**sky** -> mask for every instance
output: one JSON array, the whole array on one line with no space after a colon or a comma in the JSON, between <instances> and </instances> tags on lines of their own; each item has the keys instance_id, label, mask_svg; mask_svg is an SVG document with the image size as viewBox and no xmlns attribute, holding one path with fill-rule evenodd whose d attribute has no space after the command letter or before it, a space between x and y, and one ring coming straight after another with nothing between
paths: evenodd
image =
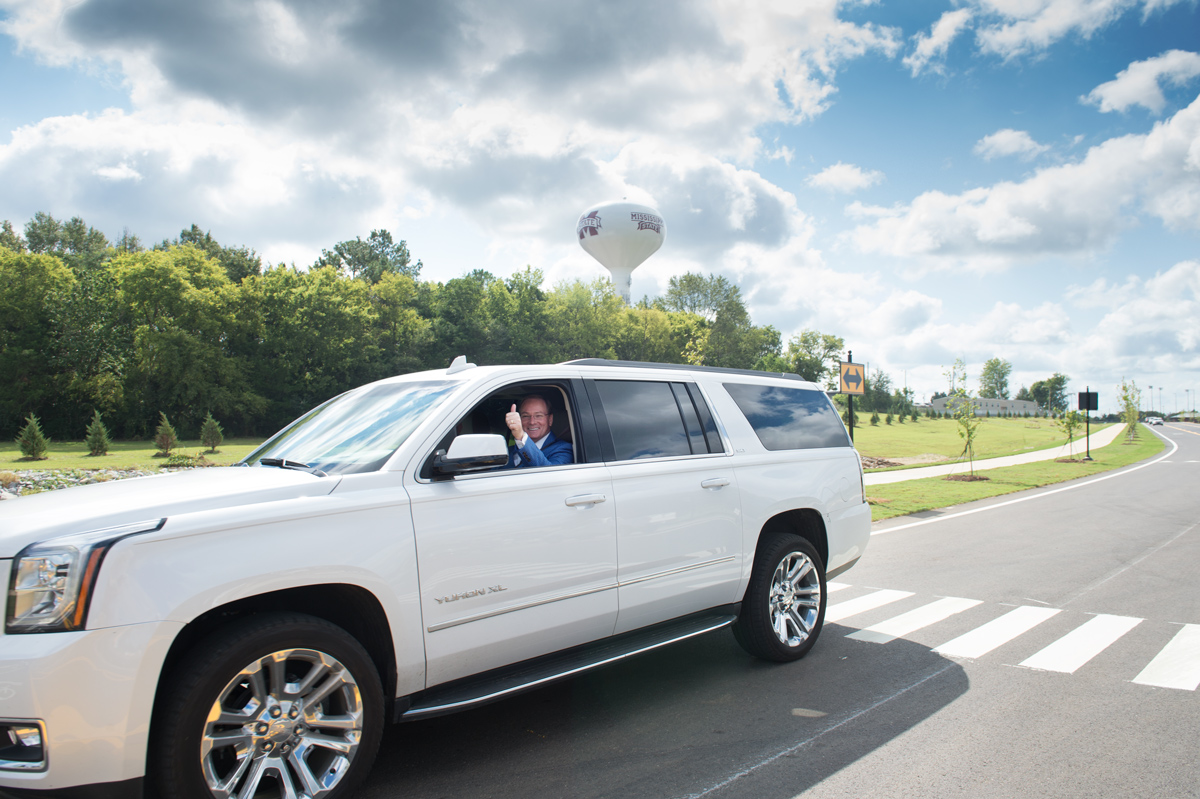
<instances>
[{"instance_id":1,"label":"sky","mask_svg":"<svg viewBox=\"0 0 1200 799\"><path fill-rule=\"evenodd\" d=\"M786 341L805 328L841 336L857 361L882 370L921 400L947 388L946 369L963 359L972 389L989 357L1010 361L1012 391L1059 372L1070 376L1069 391L1097 390L1102 412L1117 410L1117 384L1131 378L1143 391L1143 407L1169 412L1195 405L1200 383L1200 11L1195 0L991 0L836 2L832 0L479 1L319 0L0 0L0 216L19 229L39 210L64 220L77 215L115 240L127 229L146 242L161 241L196 223L226 246L251 246L270 264L308 265L337 242L386 228L424 263L422 278L445 281L479 268L503 278L530 265L544 271L547 284L608 276L578 245L574 222L590 205L621 198L654 206L666 220L666 243L633 274L633 297L661 295L670 278L690 271L724 276L739 286L755 323L774 325Z\"/></svg>"}]
</instances>

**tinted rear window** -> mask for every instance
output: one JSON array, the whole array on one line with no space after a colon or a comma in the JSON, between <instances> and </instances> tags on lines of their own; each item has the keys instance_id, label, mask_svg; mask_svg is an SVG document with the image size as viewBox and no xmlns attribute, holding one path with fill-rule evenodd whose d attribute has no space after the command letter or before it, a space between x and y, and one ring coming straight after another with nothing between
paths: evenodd
<instances>
[{"instance_id":1,"label":"tinted rear window","mask_svg":"<svg viewBox=\"0 0 1200 799\"><path fill-rule=\"evenodd\" d=\"M725 388L748 420L765 448L770 451L850 446L848 435L832 404L823 392L810 389L748 384L724 383Z\"/></svg>"},{"instance_id":2,"label":"tinted rear window","mask_svg":"<svg viewBox=\"0 0 1200 799\"><path fill-rule=\"evenodd\" d=\"M625 460L688 455L692 454L692 445L671 384L666 382L620 381L599 380L594 383L599 393L612 437L616 460Z\"/></svg>"}]
</instances>

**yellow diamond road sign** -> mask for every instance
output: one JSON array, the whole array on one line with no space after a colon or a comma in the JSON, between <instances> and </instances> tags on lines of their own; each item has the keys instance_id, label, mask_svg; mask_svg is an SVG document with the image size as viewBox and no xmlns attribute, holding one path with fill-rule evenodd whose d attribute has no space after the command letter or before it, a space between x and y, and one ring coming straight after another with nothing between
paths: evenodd
<instances>
[{"instance_id":1,"label":"yellow diamond road sign","mask_svg":"<svg viewBox=\"0 0 1200 799\"><path fill-rule=\"evenodd\" d=\"M840 393L854 395L865 395L865 372L863 364L840 362Z\"/></svg>"}]
</instances>

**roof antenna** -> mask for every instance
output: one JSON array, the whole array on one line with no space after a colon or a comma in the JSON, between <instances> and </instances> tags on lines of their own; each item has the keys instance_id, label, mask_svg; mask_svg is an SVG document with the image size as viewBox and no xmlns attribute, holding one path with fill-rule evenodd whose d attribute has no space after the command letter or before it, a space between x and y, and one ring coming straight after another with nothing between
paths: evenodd
<instances>
[{"instance_id":1,"label":"roof antenna","mask_svg":"<svg viewBox=\"0 0 1200 799\"><path fill-rule=\"evenodd\" d=\"M476 368L476 364L466 362L466 355L458 355L453 361L447 370L446 374L449 375L472 368Z\"/></svg>"}]
</instances>

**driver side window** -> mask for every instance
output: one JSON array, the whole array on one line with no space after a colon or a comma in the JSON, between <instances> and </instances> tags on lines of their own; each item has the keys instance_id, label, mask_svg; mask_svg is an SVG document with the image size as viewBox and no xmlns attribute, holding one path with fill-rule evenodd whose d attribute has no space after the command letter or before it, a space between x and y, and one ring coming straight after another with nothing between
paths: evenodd
<instances>
[{"instance_id":1,"label":"driver side window","mask_svg":"<svg viewBox=\"0 0 1200 799\"><path fill-rule=\"evenodd\" d=\"M509 447L509 459L506 465L490 469L487 473L524 468L543 468L581 462L576 447L576 417L570 399L570 393L565 386L553 383L522 383L512 385L491 393L468 411L446 434L426 461L421 477L431 477L431 463L437 451L447 450L456 436L488 434L503 436ZM508 415L515 407L520 419L523 446L518 450L514 433L507 423Z\"/></svg>"}]
</instances>

